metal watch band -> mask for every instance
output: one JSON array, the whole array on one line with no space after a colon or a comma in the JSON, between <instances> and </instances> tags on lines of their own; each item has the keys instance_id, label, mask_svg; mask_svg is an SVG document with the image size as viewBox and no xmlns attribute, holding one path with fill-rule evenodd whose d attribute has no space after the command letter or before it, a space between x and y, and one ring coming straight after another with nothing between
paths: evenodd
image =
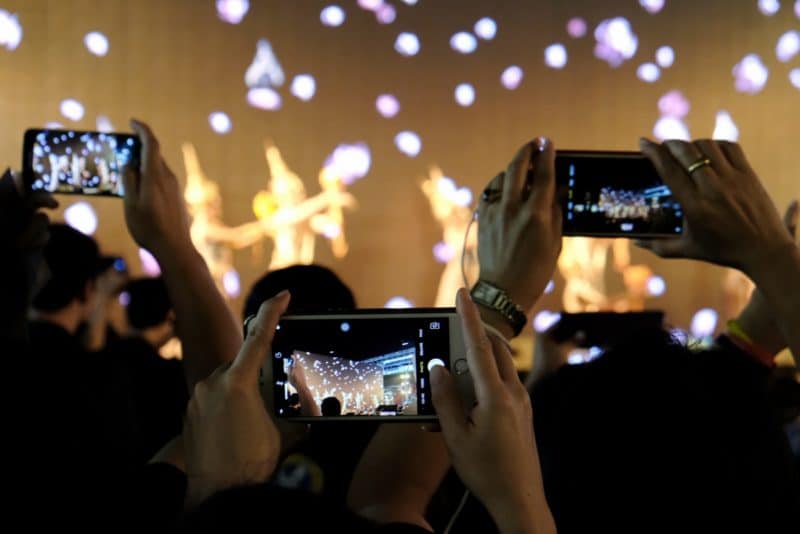
<instances>
[{"instance_id":1,"label":"metal watch band","mask_svg":"<svg viewBox=\"0 0 800 534\"><path fill-rule=\"evenodd\" d=\"M479 303L486 307L497 311L508 322L512 329L516 337L521 332L527 322L527 318L523 310L511 300L507 294L501 289L486 281L480 280L472 289L471 294L474 301Z\"/></svg>"}]
</instances>

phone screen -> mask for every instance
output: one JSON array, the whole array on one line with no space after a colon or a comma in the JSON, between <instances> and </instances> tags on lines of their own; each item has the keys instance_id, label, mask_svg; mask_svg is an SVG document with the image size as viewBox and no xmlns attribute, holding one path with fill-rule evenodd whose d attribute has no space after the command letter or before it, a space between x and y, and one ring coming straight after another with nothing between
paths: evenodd
<instances>
[{"instance_id":1,"label":"phone screen","mask_svg":"<svg viewBox=\"0 0 800 534\"><path fill-rule=\"evenodd\" d=\"M562 196L563 234L569 236L650 237L664 237L681 235L683 229L683 213L680 205L674 198L668 186L661 180L652 164L639 152L606 152L556 151L556 176Z\"/></svg>"},{"instance_id":2,"label":"phone screen","mask_svg":"<svg viewBox=\"0 0 800 534\"><path fill-rule=\"evenodd\" d=\"M26 185L31 190L39 190L61 194L124 196L123 175L130 169L138 172L141 149L139 138L131 134L107 133L65 130L28 130L25 135L23 154L23 174Z\"/></svg>"},{"instance_id":3,"label":"phone screen","mask_svg":"<svg viewBox=\"0 0 800 534\"><path fill-rule=\"evenodd\" d=\"M360 417L433 418L435 411L432 404L428 371L435 365L443 365L449 368L454 345L463 346L455 314L444 310L428 313L387 314L382 310L376 313L320 316L286 316L280 322L272 344L272 371L276 416L285 418L302 417Z\"/></svg>"}]
</instances>

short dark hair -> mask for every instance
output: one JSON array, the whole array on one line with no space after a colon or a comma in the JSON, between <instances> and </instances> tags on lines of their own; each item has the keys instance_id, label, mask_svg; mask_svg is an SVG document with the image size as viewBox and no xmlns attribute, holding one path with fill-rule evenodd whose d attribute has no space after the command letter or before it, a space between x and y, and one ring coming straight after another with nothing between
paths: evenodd
<instances>
[{"instance_id":1,"label":"short dark hair","mask_svg":"<svg viewBox=\"0 0 800 534\"><path fill-rule=\"evenodd\" d=\"M256 282L246 298L244 310L244 318L255 315L263 302L273 297L280 292L288 289L291 293L291 299L287 313L339 310L349 311L355 309L356 305L354 297L351 291L334 272L327 268L319 265L297 265L269 272Z\"/></svg>"},{"instance_id":2,"label":"short dark hair","mask_svg":"<svg viewBox=\"0 0 800 534\"><path fill-rule=\"evenodd\" d=\"M337 397L326 397L321 404L321 411L323 416L337 416L341 415L341 404Z\"/></svg>"},{"instance_id":3,"label":"short dark hair","mask_svg":"<svg viewBox=\"0 0 800 534\"><path fill-rule=\"evenodd\" d=\"M166 286L162 278L143 278L135 279L128 283L125 290L129 298L126 310L128 321L132 327L140 330L161 324L166 320L173 307L168 294Z\"/></svg>"},{"instance_id":4,"label":"short dark hair","mask_svg":"<svg viewBox=\"0 0 800 534\"><path fill-rule=\"evenodd\" d=\"M95 279L99 273L100 261L99 249L94 239L64 224L52 223L49 228L50 238L44 249L44 258L50 272L50 277L34 299L33 304L34 309L45 311L56 311L64 308L76 299L84 299L87 282Z\"/></svg>"}]
</instances>

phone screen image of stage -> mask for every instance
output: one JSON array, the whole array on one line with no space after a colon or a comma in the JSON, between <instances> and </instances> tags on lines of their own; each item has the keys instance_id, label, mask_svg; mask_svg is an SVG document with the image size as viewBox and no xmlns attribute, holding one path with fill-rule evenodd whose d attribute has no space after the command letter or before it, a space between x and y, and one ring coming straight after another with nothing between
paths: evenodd
<instances>
[{"instance_id":1,"label":"phone screen image of stage","mask_svg":"<svg viewBox=\"0 0 800 534\"><path fill-rule=\"evenodd\" d=\"M563 156L556 159L556 172L562 187L566 187L566 196L563 207L564 234L617 236L629 234L640 236L679 235L683 229L683 216L680 204L675 200L668 186L662 182L651 163L646 158L635 156L616 158L597 156Z\"/></svg>"},{"instance_id":2,"label":"phone screen image of stage","mask_svg":"<svg viewBox=\"0 0 800 534\"><path fill-rule=\"evenodd\" d=\"M134 135L128 135L66 131L41 131L36 134L30 156L30 182L32 190L41 190L53 193L99 195L124 196L123 174L127 171L127 167L138 165L139 141Z\"/></svg>"},{"instance_id":3,"label":"phone screen image of stage","mask_svg":"<svg viewBox=\"0 0 800 534\"><path fill-rule=\"evenodd\" d=\"M404 416L433 415L429 379L429 366L439 364L449 366L449 325L447 316L418 318L364 318L285 320L280 323L273 342L273 369L276 412L279 417L316 416L328 417L343 416Z\"/></svg>"}]
</instances>

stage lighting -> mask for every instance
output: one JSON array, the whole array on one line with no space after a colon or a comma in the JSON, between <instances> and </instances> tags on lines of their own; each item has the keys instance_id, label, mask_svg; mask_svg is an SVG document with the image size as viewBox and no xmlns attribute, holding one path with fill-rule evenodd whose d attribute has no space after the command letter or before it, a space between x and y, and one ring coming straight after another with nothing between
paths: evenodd
<instances>
[{"instance_id":1,"label":"stage lighting","mask_svg":"<svg viewBox=\"0 0 800 534\"><path fill-rule=\"evenodd\" d=\"M257 47L255 55L245 74L245 84L251 88L274 87L281 87L285 80L285 75L269 41L263 38L257 41Z\"/></svg>"},{"instance_id":2,"label":"stage lighting","mask_svg":"<svg viewBox=\"0 0 800 534\"><path fill-rule=\"evenodd\" d=\"M416 55L419 51L421 46L419 39L415 34L408 32L402 32L397 37L394 46L395 50L402 55L407 57Z\"/></svg>"},{"instance_id":3,"label":"stage lighting","mask_svg":"<svg viewBox=\"0 0 800 534\"><path fill-rule=\"evenodd\" d=\"M628 20L623 17L617 17L610 19L604 19L596 28L594 34L596 41L594 52L596 57L605 61L611 66L615 68L634 56L638 47L638 38L634 33Z\"/></svg>"},{"instance_id":4,"label":"stage lighting","mask_svg":"<svg viewBox=\"0 0 800 534\"><path fill-rule=\"evenodd\" d=\"M415 5L417 4L418 0L402 0L405 4L410 5Z\"/></svg>"},{"instance_id":5,"label":"stage lighting","mask_svg":"<svg viewBox=\"0 0 800 534\"><path fill-rule=\"evenodd\" d=\"M130 301L130 296L129 292L125 291L124 291L119 294L118 300L119 304L123 307L127 307L129 305Z\"/></svg>"},{"instance_id":6,"label":"stage lighting","mask_svg":"<svg viewBox=\"0 0 800 534\"><path fill-rule=\"evenodd\" d=\"M556 43L548 46L544 51L546 65L552 68L561 69L567 64L568 55L567 57L567 51L563 44Z\"/></svg>"},{"instance_id":7,"label":"stage lighting","mask_svg":"<svg viewBox=\"0 0 800 534\"><path fill-rule=\"evenodd\" d=\"M143 272L152 277L156 277L161 275L161 269L156 259L150 252L143 248L139 248L139 257Z\"/></svg>"},{"instance_id":8,"label":"stage lighting","mask_svg":"<svg viewBox=\"0 0 800 534\"><path fill-rule=\"evenodd\" d=\"M475 91L472 85L467 83L463 83L458 85L455 89L454 93L455 99L458 104L463 107L467 107L473 104L475 99Z\"/></svg>"},{"instance_id":9,"label":"stage lighting","mask_svg":"<svg viewBox=\"0 0 800 534\"><path fill-rule=\"evenodd\" d=\"M71 205L65 209L64 214L65 221L68 225L86 235L92 236L96 231L98 226L98 221L96 213L90 204L82 200Z\"/></svg>"},{"instance_id":10,"label":"stage lighting","mask_svg":"<svg viewBox=\"0 0 800 534\"><path fill-rule=\"evenodd\" d=\"M664 279L660 276L656 275L652 275L647 281L647 285L646 286L648 295L652 297L658 297L663 295L666 291L666 283Z\"/></svg>"},{"instance_id":11,"label":"stage lighting","mask_svg":"<svg viewBox=\"0 0 800 534\"><path fill-rule=\"evenodd\" d=\"M548 310L542 310L533 318L533 328L538 333L542 333L546 331L560 320L561 316L560 313L552 312Z\"/></svg>"},{"instance_id":12,"label":"stage lighting","mask_svg":"<svg viewBox=\"0 0 800 534\"><path fill-rule=\"evenodd\" d=\"M734 142L738 142L739 131L730 114L726 110L721 110L716 113L715 127L712 135L712 139L729 141Z\"/></svg>"},{"instance_id":13,"label":"stage lighting","mask_svg":"<svg viewBox=\"0 0 800 534\"><path fill-rule=\"evenodd\" d=\"M758 8L761 12L763 14L767 16L771 16L778 12L780 8L780 4L779 0L758 0Z\"/></svg>"},{"instance_id":14,"label":"stage lighting","mask_svg":"<svg viewBox=\"0 0 800 534\"><path fill-rule=\"evenodd\" d=\"M800 19L800 0L796 0L795 4L794 5L794 11L797 18Z\"/></svg>"},{"instance_id":15,"label":"stage lighting","mask_svg":"<svg viewBox=\"0 0 800 534\"><path fill-rule=\"evenodd\" d=\"M718 322L718 313L714 310L710 308L703 308L696 313L692 319L690 330L692 334L695 338L704 338L713 335Z\"/></svg>"},{"instance_id":16,"label":"stage lighting","mask_svg":"<svg viewBox=\"0 0 800 534\"><path fill-rule=\"evenodd\" d=\"M103 115L99 115L96 119L96 127L97 131L108 133L114 131L114 127L110 120L107 116Z\"/></svg>"},{"instance_id":17,"label":"stage lighting","mask_svg":"<svg viewBox=\"0 0 800 534\"><path fill-rule=\"evenodd\" d=\"M438 263L446 264L452 260L456 256L456 252L447 242L441 241L434 245L432 251L434 257Z\"/></svg>"},{"instance_id":18,"label":"stage lighting","mask_svg":"<svg viewBox=\"0 0 800 534\"><path fill-rule=\"evenodd\" d=\"M585 36L587 32L587 25L586 21L582 18L578 17L574 17L569 20L566 27L568 33L571 37L576 38L581 38Z\"/></svg>"},{"instance_id":19,"label":"stage lighting","mask_svg":"<svg viewBox=\"0 0 800 534\"><path fill-rule=\"evenodd\" d=\"M750 94L755 94L761 91L764 87L768 79L769 73L768 69L758 54L751 53L747 55L738 63L734 67L732 71L735 79L735 87L737 91Z\"/></svg>"},{"instance_id":20,"label":"stage lighting","mask_svg":"<svg viewBox=\"0 0 800 534\"><path fill-rule=\"evenodd\" d=\"M265 88L254 88L249 90L247 94L248 103L252 106L260 109L269 110L277 110L281 107L282 101L280 95L274 89L263 87Z\"/></svg>"},{"instance_id":21,"label":"stage lighting","mask_svg":"<svg viewBox=\"0 0 800 534\"><path fill-rule=\"evenodd\" d=\"M363 9L371 11L374 11L384 4L384 0L358 0L358 5Z\"/></svg>"},{"instance_id":22,"label":"stage lighting","mask_svg":"<svg viewBox=\"0 0 800 534\"><path fill-rule=\"evenodd\" d=\"M783 34L779 39L776 46L776 55L780 62L789 62L800 50L800 32L794 30L790 30Z\"/></svg>"},{"instance_id":23,"label":"stage lighting","mask_svg":"<svg viewBox=\"0 0 800 534\"><path fill-rule=\"evenodd\" d=\"M417 134L411 131L402 131L395 136L395 145L401 152L411 157L416 157L421 150L422 146L421 140Z\"/></svg>"},{"instance_id":24,"label":"stage lighting","mask_svg":"<svg viewBox=\"0 0 800 534\"><path fill-rule=\"evenodd\" d=\"M648 83L654 83L659 79L660 75L660 70L658 66L653 63L648 62L639 66L637 70L637 77L642 80Z\"/></svg>"},{"instance_id":25,"label":"stage lighting","mask_svg":"<svg viewBox=\"0 0 800 534\"><path fill-rule=\"evenodd\" d=\"M791 83L795 88L800 89L800 68L794 68L789 73L789 78Z\"/></svg>"},{"instance_id":26,"label":"stage lighting","mask_svg":"<svg viewBox=\"0 0 800 534\"><path fill-rule=\"evenodd\" d=\"M550 280L546 286L544 290L544 294L550 294L554 291L555 285L555 284L554 280Z\"/></svg>"},{"instance_id":27,"label":"stage lighting","mask_svg":"<svg viewBox=\"0 0 800 534\"><path fill-rule=\"evenodd\" d=\"M235 298L239 296L240 292L240 279L238 274L236 270L230 270L225 272L222 279L223 288L228 297Z\"/></svg>"},{"instance_id":28,"label":"stage lighting","mask_svg":"<svg viewBox=\"0 0 800 534\"><path fill-rule=\"evenodd\" d=\"M78 101L74 99L64 99L60 105L60 110L63 116L73 121L80 121L84 115L84 106Z\"/></svg>"},{"instance_id":29,"label":"stage lighting","mask_svg":"<svg viewBox=\"0 0 800 534\"><path fill-rule=\"evenodd\" d=\"M232 123L229 117L226 113L219 111L210 113L209 118L209 123L213 131L219 134L226 134L230 132L232 128Z\"/></svg>"},{"instance_id":30,"label":"stage lighting","mask_svg":"<svg viewBox=\"0 0 800 534\"><path fill-rule=\"evenodd\" d=\"M674 117L661 117L656 123L653 130L654 137L660 141L663 141L669 139L676 139L690 141L691 137L687 125L681 120Z\"/></svg>"},{"instance_id":31,"label":"stage lighting","mask_svg":"<svg viewBox=\"0 0 800 534\"><path fill-rule=\"evenodd\" d=\"M371 165L371 157L370 150L367 144L362 142L351 144L344 143L337 146L329 157L325 160L325 167L330 168L333 172L344 184L349 185L362 178L368 173Z\"/></svg>"},{"instance_id":32,"label":"stage lighting","mask_svg":"<svg viewBox=\"0 0 800 534\"><path fill-rule=\"evenodd\" d=\"M10 51L15 50L20 44L23 34L22 27L18 20L16 15L0 8L0 47L4 47Z\"/></svg>"},{"instance_id":33,"label":"stage lighting","mask_svg":"<svg viewBox=\"0 0 800 534\"><path fill-rule=\"evenodd\" d=\"M383 4L374 11L375 16L377 21L381 24L390 24L394 22L396 18L396 10L394 6L390 4Z\"/></svg>"},{"instance_id":34,"label":"stage lighting","mask_svg":"<svg viewBox=\"0 0 800 534\"><path fill-rule=\"evenodd\" d=\"M307 101L313 98L316 88L315 78L309 74L301 74L294 77L291 85L290 92L300 100Z\"/></svg>"},{"instance_id":35,"label":"stage lighting","mask_svg":"<svg viewBox=\"0 0 800 534\"><path fill-rule=\"evenodd\" d=\"M384 308L394 309L398 309L413 308L413 303L405 297L399 296L392 297L385 303Z\"/></svg>"},{"instance_id":36,"label":"stage lighting","mask_svg":"<svg viewBox=\"0 0 800 534\"><path fill-rule=\"evenodd\" d=\"M474 33L480 38L486 40L492 40L496 36L497 30L497 23L491 18L487 17L483 17L476 22L474 26Z\"/></svg>"},{"instance_id":37,"label":"stage lighting","mask_svg":"<svg viewBox=\"0 0 800 534\"><path fill-rule=\"evenodd\" d=\"M239 24L247 13L249 9L249 0L217 0L216 4L217 14L220 19L231 24Z\"/></svg>"},{"instance_id":38,"label":"stage lighting","mask_svg":"<svg viewBox=\"0 0 800 534\"><path fill-rule=\"evenodd\" d=\"M400 111L400 105L398 100L394 95L388 94L380 94L376 100L376 108L380 115L386 118L392 118Z\"/></svg>"},{"instance_id":39,"label":"stage lighting","mask_svg":"<svg viewBox=\"0 0 800 534\"><path fill-rule=\"evenodd\" d=\"M518 65L513 65L506 68L501 75L501 82L504 87L509 90L513 90L519 87L524 75L523 71Z\"/></svg>"},{"instance_id":40,"label":"stage lighting","mask_svg":"<svg viewBox=\"0 0 800 534\"><path fill-rule=\"evenodd\" d=\"M663 116L681 119L687 116L690 109L690 103L680 90L671 90L663 95L658 102L659 113Z\"/></svg>"},{"instance_id":41,"label":"stage lighting","mask_svg":"<svg viewBox=\"0 0 800 534\"><path fill-rule=\"evenodd\" d=\"M652 14L657 13L662 10L665 4L665 0L639 0L640 5L647 11Z\"/></svg>"},{"instance_id":42,"label":"stage lighting","mask_svg":"<svg viewBox=\"0 0 800 534\"><path fill-rule=\"evenodd\" d=\"M342 322L340 325L340 330L345 333L349 332L351 328L351 325L347 322Z\"/></svg>"},{"instance_id":43,"label":"stage lighting","mask_svg":"<svg viewBox=\"0 0 800 534\"><path fill-rule=\"evenodd\" d=\"M663 68L668 68L672 66L674 62L675 56L674 50L669 46L662 46L657 49L655 57L658 65Z\"/></svg>"},{"instance_id":44,"label":"stage lighting","mask_svg":"<svg viewBox=\"0 0 800 534\"><path fill-rule=\"evenodd\" d=\"M108 53L109 47L109 42L105 35L99 32L95 31L86 34L84 38L84 43L87 49L93 54L99 57L103 57Z\"/></svg>"},{"instance_id":45,"label":"stage lighting","mask_svg":"<svg viewBox=\"0 0 800 534\"><path fill-rule=\"evenodd\" d=\"M322 24L331 27L337 27L344 23L346 16L345 12L339 5L330 5L321 10L320 17Z\"/></svg>"},{"instance_id":46,"label":"stage lighting","mask_svg":"<svg viewBox=\"0 0 800 534\"><path fill-rule=\"evenodd\" d=\"M478 43L476 37L470 33L462 31L453 35L450 40L450 45L452 49L463 54L469 54L475 51Z\"/></svg>"},{"instance_id":47,"label":"stage lighting","mask_svg":"<svg viewBox=\"0 0 800 534\"><path fill-rule=\"evenodd\" d=\"M45 122L44 128L47 129L65 129L65 127L62 123L54 121L50 121L46 123Z\"/></svg>"}]
</instances>

